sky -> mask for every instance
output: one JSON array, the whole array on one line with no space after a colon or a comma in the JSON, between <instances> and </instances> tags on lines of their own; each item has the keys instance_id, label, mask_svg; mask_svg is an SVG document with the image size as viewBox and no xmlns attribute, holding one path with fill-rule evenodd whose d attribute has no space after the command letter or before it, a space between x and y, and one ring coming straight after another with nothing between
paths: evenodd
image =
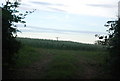
<instances>
[{"instance_id":1,"label":"sky","mask_svg":"<svg viewBox=\"0 0 120 81\"><path fill-rule=\"evenodd\" d=\"M118 1L120 0L19 0L21 4L18 10L19 10L23 13L25 13L25 11L32 11L33 9L37 9L36 10L34 13L27 15L25 19L24 19L26 22L26 27L25 27L21 24L18 23L18 29L23 33L18 33L18 37L41 38L39 39L49 39L56 40L56 37L59 37L59 40L72 41L85 43L89 43L93 44L97 39L96 37L95 39L95 34L99 34L102 35L106 34L106 32L107 28L105 27L104 26L108 20L114 20L117 18L118 12ZM1 0L0 3L4 3L5 1L6 0Z\"/></svg>"}]
</instances>

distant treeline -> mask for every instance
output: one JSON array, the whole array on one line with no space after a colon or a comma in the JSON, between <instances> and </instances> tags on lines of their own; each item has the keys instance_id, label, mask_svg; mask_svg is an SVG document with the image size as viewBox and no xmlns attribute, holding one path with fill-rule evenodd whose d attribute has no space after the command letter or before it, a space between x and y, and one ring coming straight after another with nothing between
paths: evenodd
<instances>
[{"instance_id":1,"label":"distant treeline","mask_svg":"<svg viewBox=\"0 0 120 81\"><path fill-rule=\"evenodd\" d=\"M28 45L34 47L41 48L39 47L43 48L56 49L72 50L79 50L92 51L95 50L93 51L97 50L95 51L101 50L105 50L105 48L103 46L91 44L80 43L76 42L68 41L58 41L54 40L40 39L25 38L17 38L18 41L22 41L20 42L24 45Z\"/></svg>"}]
</instances>

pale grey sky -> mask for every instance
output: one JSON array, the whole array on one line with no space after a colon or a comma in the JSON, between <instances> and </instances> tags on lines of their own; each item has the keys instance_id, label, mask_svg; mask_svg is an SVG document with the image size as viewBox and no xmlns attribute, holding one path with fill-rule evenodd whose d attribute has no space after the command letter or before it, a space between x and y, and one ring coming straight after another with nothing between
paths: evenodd
<instances>
[{"instance_id":1,"label":"pale grey sky","mask_svg":"<svg viewBox=\"0 0 120 81\"><path fill-rule=\"evenodd\" d=\"M50 39L55 39L55 37L60 37L60 40L64 40L81 42L86 43L94 43L94 42L96 39L94 35L97 34L102 34L106 33L106 29L104 26L105 23L109 20L113 20L117 18L118 12L118 1L120 0L21 0L21 4L19 8L21 12L25 12L27 10L31 10L35 9L37 10L33 13L27 16L25 20L26 20L27 27L25 29L23 26L19 25L18 24L19 28L17 28L23 32L17 35L19 36L35 38ZM0 3L4 2L6 0L1 0Z\"/></svg>"}]
</instances>

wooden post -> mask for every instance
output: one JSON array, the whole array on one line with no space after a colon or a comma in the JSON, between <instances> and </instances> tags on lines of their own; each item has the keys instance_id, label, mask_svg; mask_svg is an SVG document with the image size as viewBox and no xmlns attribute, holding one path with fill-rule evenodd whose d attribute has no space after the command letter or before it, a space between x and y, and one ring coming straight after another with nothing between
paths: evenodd
<instances>
[{"instance_id":1,"label":"wooden post","mask_svg":"<svg viewBox=\"0 0 120 81\"><path fill-rule=\"evenodd\" d=\"M60 37L56 37L56 38L58 42L58 38Z\"/></svg>"}]
</instances>

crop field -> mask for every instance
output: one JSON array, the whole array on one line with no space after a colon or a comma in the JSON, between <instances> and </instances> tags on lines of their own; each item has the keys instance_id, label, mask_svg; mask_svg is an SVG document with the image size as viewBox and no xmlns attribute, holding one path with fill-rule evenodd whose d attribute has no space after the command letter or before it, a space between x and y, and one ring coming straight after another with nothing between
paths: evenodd
<instances>
[{"instance_id":1,"label":"crop field","mask_svg":"<svg viewBox=\"0 0 120 81\"><path fill-rule=\"evenodd\" d=\"M96 45L92 44L87 44L75 42L67 41L61 41L51 40L41 39L37 39L23 38L19 38L17 39L23 43L23 44L31 46L36 48L40 48L41 46L41 48L56 49L71 50L80 50L84 51L82 50L89 51L97 51L100 50L98 51L103 50L105 49L101 46Z\"/></svg>"},{"instance_id":2,"label":"crop field","mask_svg":"<svg viewBox=\"0 0 120 81\"><path fill-rule=\"evenodd\" d=\"M14 67L11 67L12 75L11 73L10 78L19 79L110 79L111 77L108 70L106 69L109 68L105 65L107 65L107 61L109 57L109 55L106 51L104 47L90 44L84 44L75 42L65 41L46 40L40 39L21 38L16 39L22 42L22 47L17 54L16 53L13 59L15 60L16 64Z\"/></svg>"}]
</instances>

